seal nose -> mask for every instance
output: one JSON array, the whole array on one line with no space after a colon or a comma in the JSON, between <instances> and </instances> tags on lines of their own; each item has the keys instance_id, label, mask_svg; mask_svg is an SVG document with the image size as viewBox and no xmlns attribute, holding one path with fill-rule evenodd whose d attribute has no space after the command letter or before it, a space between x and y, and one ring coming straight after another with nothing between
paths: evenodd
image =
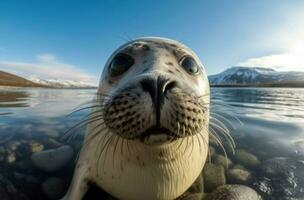
<instances>
[{"instance_id":1,"label":"seal nose","mask_svg":"<svg viewBox=\"0 0 304 200\"><path fill-rule=\"evenodd\" d=\"M150 94L152 101L156 110L156 117L157 125L159 125L160 115L160 111L162 106L164 102L164 99L166 92L176 86L176 82L174 81L169 81L169 80L162 77L158 77L157 79L149 78L144 79L140 81L140 82L142 89Z\"/></svg>"}]
</instances>

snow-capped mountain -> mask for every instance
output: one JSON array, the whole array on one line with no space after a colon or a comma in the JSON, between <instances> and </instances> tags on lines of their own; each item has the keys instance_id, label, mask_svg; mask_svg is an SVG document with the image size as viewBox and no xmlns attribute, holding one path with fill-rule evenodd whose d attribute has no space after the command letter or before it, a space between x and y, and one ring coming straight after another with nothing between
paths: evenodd
<instances>
[{"instance_id":1,"label":"snow-capped mountain","mask_svg":"<svg viewBox=\"0 0 304 200\"><path fill-rule=\"evenodd\" d=\"M93 88L97 87L97 86L93 84L87 83L80 81L67 80L53 79L46 80L37 78L32 78L28 80L30 80L35 83L37 83L41 85L44 85L49 87L60 88Z\"/></svg>"},{"instance_id":2,"label":"snow-capped mountain","mask_svg":"<svg viewBox=\"0 0 304 200\"><path fill-rule=\"evenodd\" d=\"M218 74L208 76L210 84L214 86L219 85L263 85L280 84L284 84L284 83L288 84L292 83L293 84L304 83L304 72L288 71L290 72L280 72L273 69L257 67L247 67L235 66L237 67L232 67Z\"/></svg>"}]
</instances>

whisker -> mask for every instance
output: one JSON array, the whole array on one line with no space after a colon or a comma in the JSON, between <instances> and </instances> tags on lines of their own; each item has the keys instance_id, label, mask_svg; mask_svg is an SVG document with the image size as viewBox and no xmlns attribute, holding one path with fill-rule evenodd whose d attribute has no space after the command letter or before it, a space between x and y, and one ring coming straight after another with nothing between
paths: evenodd
<instances>
[{"instance_id":1,"label":"whisker","mask_svg":"<svg viewBox=\"0 0 304 200\"><path fill-rule=\"evenodd\" d=\"M231 137L230 132L229 130L225 129L218 125L214 123L210 122L210 125L213 126L218 129L222 131L223 135L228 142L231 147L231 148L234 153L234 148L236 148L236 145L233 138Z\"/></svg>"},{"instance_id":2,"label":"whisker","mask_svg":"<svg viewBox=\"0 0 304 200\"><path fill-rule=\"evenodd\" d=\"M65 116L68 117L69 117L75 113L80 111L89 109L93 108L97 108L95 107L99 108L103 108L103 106L101 105L94 105L90 106L78 109L73 111L67 115Z\"/></svg>"},{"instance_id":3,"label":"whisker","mask_svg":"<svg viewBox=\"0 0 304 200\"><path fill-rule=\"evenodd\" d=\"M211 111L213 110L217 110L217 107L219 107L220 112L224 114L229 116L230 117L234 118L240 125L243 125L242 121L236 116L234 115L232 110L234 109L233 107L224 103L220 103L212 101ZM229 107L232 109L229 110L224 108ZM215 105L217 104L223 104L221 105ZM214 113L216 112L212 112L210 113ZM226 107L223 107L224 106Z\"/></svg>"},{"instance_id":4,"label":"whisker","mask_svg":"<svg viewBox=\"0 0 304 200\"><path fill-rule=\"evenodd\" d=\"M93 122L103 119L103 116L99 115L98 115L82 121L78 123L66 131L63 135L62 139L64 140L68 137L67 136L71 137L69 136L74 133L73 131L77 128L81 128Z\"/></svg>"},{"instance_id":5,"label":"whisker","mask_svg":"<svg viewBox=\"0 0 304 200\"><path fill-rule=\"evenodd\" d=\"M104 172L104 168L107 158L108 154L109 156L108 151L110 147L110 145L113 141L113 139L114 141L116 137L119 137L115 135L112 135L111 140L106 146L105 152L105 156L106 156L104 160L103 159L103 163L102 168ZM101 153L102 155L102 152Z\"/></svg>"},{"instance_id":6,"label":"whisker","mask_svg":"<svg viewBox=\"0 0 304 200\"><path fill-rule=\"evenodd\" d=\"M230 138L227 138L227 140L231 140L231 143L232 141L234 148L235 146L234 139L232 138L230 134L230 130L219 120L217 118L213 117L212 119L211 117L210 123L211 125L216 127L221 130L224 134L225 134Z\"/></svg>"},{"instance_id":7,"label":"whisker","mask_svg":"<svg viewBox=\"0 0 304 200\"><path fill-rule=\"evenodd\" d=\"M85 139L85 144L83 145L86 145L90 143L95 137L101 134L108 129L104 128L106 129L100 129L102 128L98 129L99 130L95 131L88 136L89 137ZM102 124L97 125L100 126L104 124Z\"/></svg>"},{"instance_id":8,"label":"whisker","mask_svg":"<svg viewBox=\"0 0 304 200\"><path fill-rule=\"evenodd\" d=\"M115 154L118 143L120 139L120 137L115 137L117 138L116 141L115 145L114 146L113 155L112 162L113 160L112 164L114 170L115 164Z\"/></svg>"},{"instance_id":9,"label":"whisker","mask_svg":"<svg viewBox=\"0 0 304 200\"><path fill-rule=\"evenodd\" d=\"M217 135L215 131L211 128L210 127L210 132L211 134L220 146L224 154L226 161L226 166L228 169L228 159L226 151L222 143L218 137L219 136L215 136Z\"/></svg>"},{"instance_id":10,"label":"whisker","mask_svg":"<svg viewBox=\"0 0 304 200\"><path fill-rule=\"evenodd\" d=\"M99 155L97 161L97 175L99 171L98 169L100 169L99 167L100 163L100 159L102 155L103 152L107 146L112 140L113 135L109 135L107 139L101 137L98 143L98 148L96 148L96 153L94 154L96 154L98 149L100 149ZM108 155L106 153L105 156L104 160L108 159L107 158L106 156ZM104 169L102 168L101 170L103 171ZM104 144L103 145L103 146L100 145Z\"/></svg>"},{"instance_id":11,"label":"whisker","mask_svg":"<svg viewBox=\"0 0 304 200\"><path fill-rule=\"evenodd\" d=\"M214 112L210 112L210 116L213 117L214 114L217 118L218 117L222 119L226 122L234 129L236 129L235 124L234 126L232 122L231 124L231 121L225 117L219 114Z\"/></svg>"}]
</instances>

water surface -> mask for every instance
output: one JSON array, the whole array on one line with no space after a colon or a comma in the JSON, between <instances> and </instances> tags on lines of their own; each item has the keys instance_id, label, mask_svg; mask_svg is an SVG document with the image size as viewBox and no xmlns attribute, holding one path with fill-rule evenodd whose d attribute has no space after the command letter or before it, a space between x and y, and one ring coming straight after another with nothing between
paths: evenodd
<instances>
[{"instance_id":1,"label":"water surface","mask_svg":"<svg viewBox=\"0 0 304 200\"><path fill-rule=\"evenodd\" d=\"M21 193L29 199L46 199L40 186L44 181L51 177L59 177L64 180L65 189L71 179L74 162L59 172L45 173L29 164L29 157L23 155L26 150L22 149L22 144L29 142L35 142L43 145L43 150L55 148L66 143L60 139L63 133L86 115L86 111L80 112L67 117L70 112L92 99L96 91L92 89L88 90L82 89L73 90L57 89L35 89L13 88L0 88L0 181L9 181L16 189L16 193ZM261 163L273 158L282 157L294 160L303 164L304 156L304 89L284 88L213 88L211 92L211 110L215 117L227 126L236 143L236 149L241 149L257 157ZM271 182L268 177L264 180L261 174L261 167L247 169L255 178L246 184L255 189L266 199L299 199L304 197L304 186L301 178L294 178L291 182L296 184L289 185L291 179L283 176L278 180L283 182L280 187ZM21 176L30 177L37 180L32 188L25 188L20 186ZM74 148L76 154L81 145L82 136L68 143ZM230 158L236 166L238 161L234 159L226 143L226 149ZM272 191L262 191L261 186L266 179L266 188ZM83 133L84 129L78 128L78 133ZM219 147L218 154L224 154ZM20 153L17 148L21 148ZM297 172L292 171L297 176Z\"/></svg>"}]
</instances>

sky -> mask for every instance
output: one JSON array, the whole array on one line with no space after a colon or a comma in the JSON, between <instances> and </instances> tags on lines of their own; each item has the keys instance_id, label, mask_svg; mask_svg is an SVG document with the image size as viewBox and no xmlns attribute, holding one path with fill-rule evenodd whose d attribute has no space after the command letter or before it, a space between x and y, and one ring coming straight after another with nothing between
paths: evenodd
<instances>
[{"instance_id":1,"label":"sky","mask_svg":"<svg viewBox=\"0 0 304 200\"><path fill-rule=\"evenodd\" d=\"M166 37L180 41L194 50L202 61L209 75L221 72L232 66L267 67L282 71L288 71L293 70L304 71L304 1L300 0L287 1L283 0L232 0L228 1L212 0L208 1L198 0L189 1L183 0L124 0L100 0L96 1L62 0L0 0L0 69L9 72L29 78L37 78L50 79L55 78L97 83L105 63L108 58L115 49L127 41L140 37L151 36Z\"/></svg>"}]
</instances>

